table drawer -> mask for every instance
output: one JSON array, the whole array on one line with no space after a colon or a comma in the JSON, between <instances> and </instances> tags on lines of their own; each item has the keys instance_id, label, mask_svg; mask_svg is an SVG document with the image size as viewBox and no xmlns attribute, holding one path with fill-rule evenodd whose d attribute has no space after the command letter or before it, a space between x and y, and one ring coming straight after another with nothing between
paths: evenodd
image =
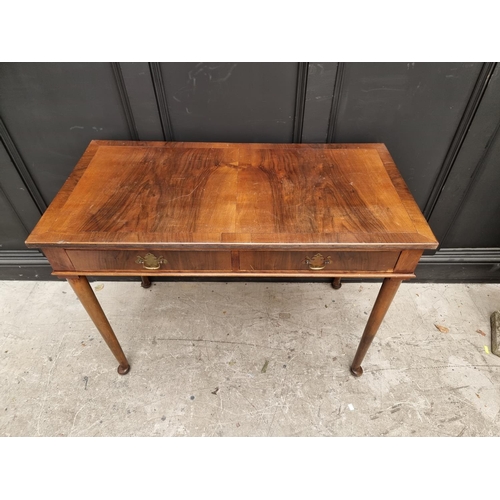
<instances>
[{"instance_id":1,"label":"table drawer","mask_svg":"<svg viewBox=\"0 0 500 500\"><path fill-rule=\"evenodd\" d=\"M105 250L101 251L85 250L66 250L67 255L71 261L76 271L101 271L105 270L116 271L128 270L139 271L144 271L144 274L152 274L156 272L177 271L187 272L192 271L231 271L231 251L171 251L144 249L140 250Z\"/></svg>"},{"instance_id":2,"label":"table drawer","mask_svg":"<svg viewBox=\"0 0 500 500\"><path fill-rule=\"evenodd\" d=\"M304 251L240 251L240 270L245 271L288 271L330 273L337 271L369 271L388 272L393 270L400 254L398 251L365 251L361 252L355 251L350 252L346 251L317 250L312 252Z\"/></svg>"}]
</instances>

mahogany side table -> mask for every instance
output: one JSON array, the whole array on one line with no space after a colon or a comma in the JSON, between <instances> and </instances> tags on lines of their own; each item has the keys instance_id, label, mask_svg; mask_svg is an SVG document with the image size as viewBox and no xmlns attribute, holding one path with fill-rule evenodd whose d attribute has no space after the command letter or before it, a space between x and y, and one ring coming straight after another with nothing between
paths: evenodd
<instances>
[{"instance_id":1,"label":"mahogany side table","mask_svg":"<svg viewBox=\"0 0 500 500\"><path fill-rule=\"evenodd\" d=\"M336 289L343 277L384 279L352 363L351 372L358 377L363 373L361 364L402 280L411 278L424 249L436 249L438 244L384 144L255 144L110 141L92 141L73 171L27 240L27 247L41 249L48 259L56 276L67 279L119 363L118 372L125 375L131 367L88 282L87 276L139 276L147 287L151 276L280 277L331 277Z\"/></svg>"}]
</instances>

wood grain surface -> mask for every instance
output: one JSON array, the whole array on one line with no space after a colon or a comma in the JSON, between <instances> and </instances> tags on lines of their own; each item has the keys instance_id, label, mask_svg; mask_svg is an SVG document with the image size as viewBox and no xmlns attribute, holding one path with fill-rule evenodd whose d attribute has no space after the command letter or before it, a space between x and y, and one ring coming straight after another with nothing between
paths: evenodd
<instances>
[{"instance_id":1,"label":"wood grain surface","mask_svg":"<svg viewBox=\"0 0 500 500\"><path fill-rule=\"evenodd\" d=\"M437 243L383 144L253 144L93 141L70 177L28 239L27 246L33 248L60 246L67 248L105 247L126 248L154 247L173 249L282 249L327 247L339 249L413 248L417 249L436 248Z\"/></svg>"},{"instance_id":2,"label":"wood grain surface","mask_svg":"<svg viewBox=\"0 0 500 500\"><path fill-rule=\"evenodd\" d=\"M314 273L334 273L337 271L374 271L387 272L392 271L400 254L392 251L366 252L344 251L330 252L327 248L321 251L324 258L328 258L329 262L322 270L314 271ZM240 268L242 271L269 270L287 270L304 271L310 273L310 269L305 261L306 257L313 257L313 252L297 251L293 252L285 251L240 251Z\"/></svg>"},{"instance_id":3,"label":"wood grain surface","mask_svg":"<svg viewBox=\"0 0 500 500\"><path fill-rule=\"evenodd\" d=\"M436 248L438 244L387 150L383 144L255 144L92 141L72 173L27 240L27 247L43 249L57 276L66 277L120 364L118 372L126 375L130 366L85 276L141 276L143 286L150 286L149 276L197 276L332 277L334 288L339 288L342 277L385 277L384 282L369 319L351 369L356 376L362 375L361 363L402 280L411 278L424 248Z\"/></svg>"},{"instance_id":4,"label":"wood grain surface","mask_svg":"<svg viewBox=\"0 0 500 500\"><path fill-rule=\"evenodd\" d=\"M163 257L165 262L160 265L158 272L173 270L180 271L218 270L223 271L231 271L231 251L167 251L151 249L133 250L101 250L84 250L68 249L66 253L74 269L87 272L116 269L141 271L147 273L152 271L144 268L143 264L137 262L137 257L144 256L151 251L157 257Z\"/></svg>"}]
</instances>

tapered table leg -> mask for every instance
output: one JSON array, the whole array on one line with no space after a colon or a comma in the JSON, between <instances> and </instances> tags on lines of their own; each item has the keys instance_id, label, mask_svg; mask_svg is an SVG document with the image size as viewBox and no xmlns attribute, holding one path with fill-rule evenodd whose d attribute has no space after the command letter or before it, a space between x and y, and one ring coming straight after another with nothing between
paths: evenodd
<instances>
[{"instance_id":1,"label":"tapered table leg","mask_svg":"<svg viewBox=\"0 0 500 500\"><path fill-rule=\"evenodd\" d=\"M336 289L340 289L342 285L341 280L341 278L333 278L332 285L333 288Z\"/></svg>"},{"instance_id":2,"label":"tapered table leg","mask_svg":"<svg viewBox=\"0 0 500 500\"><path fill-rule=\"evenodd\" d=\"M151 283L150 278L145 276L141 276L141 285L143 288L147 288L151 287Z\"/></svg>"},{"instance_id":3,"label":"tapered table leg","mask_svg":"<svg viewBox=\"0 0 500 500\"><path fill-rule=\"evenodd\" d=\"M372 310L360 342L351 367L351 372L358 377L363 374L363 370L361 364L374 338L385 315L402 281L401 279L385 278Z\"/></svg>"},{"instance_id":4,"label":"tapered table leg","mask_svg":"<svg viewBox=\"0 0 500 500\"><path fill-rule=\"evenodd\" d=\"M129 372L130 366L116 337L97 299L86 277L82 276L73 278L66 278L71 286L110 349L119 363L118 372L121 376Z\"/></svg>"}]
</instances>

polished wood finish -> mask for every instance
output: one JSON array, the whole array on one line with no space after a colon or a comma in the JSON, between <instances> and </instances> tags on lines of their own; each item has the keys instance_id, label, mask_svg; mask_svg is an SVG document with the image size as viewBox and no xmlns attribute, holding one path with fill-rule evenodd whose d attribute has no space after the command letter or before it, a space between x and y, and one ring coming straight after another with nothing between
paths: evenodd
<instances>
[{"instance_id":1,"label":"polished wood finish","mask_svg":"<svg viewBox=\"0 0 500 500\"><path fill-rule=\"evenodd\" d=\"M77 250L69 249L66 254L75 269L89 272L103 270L123 270L146 271L151 275L171 270L178 271L209 271L214 270L231 271L231 254L228 250L224 252L210 251L167 251L160 249L143 249L122 251L118 250ZM142 257L151 252L157 257L161 257L165 260L160 264L158 269L147 269L144 264L137 262L138 257Z\"/></svg>"},{"instance_id":2,"label":"polished wood finish","mask_svg":"<svg viewBox=\"0 0 500 500\"><path fill-rule=\"evenodd\" d=\"M351 370L354 375L359 377L363 374L363 370L361 364L364 358L393 299L402 281L402 279L386 278L383 283L369 318L351 366Z\"/></svg>"},{"instance_id":3,"label":"polished wood finish","mask_svg":"<svg viewBox=\"0 0 500 500\"><path fill-rule=\"evenodd\" d=\"M49 261L54 271L70 270L70 271L75 269L65 250L60 248L50 247L48 248L44 248L43 251L45 255Z\"/></svg>"},{"instance_id":4,"label":"polished wood finish","mask_svg":"<svg viewBox=\"0 0 500 500\"><path fill-rule=\"evenodd\" d=\"M86 277L68 277L67 280L80 300L87 312L115 357L119 363L118 372L121 376L129 372L130 366L116 337Z\"/></svg>"},{"instance_id":5,"label":"polished wood finish","mask_svg":"<svg viewBox=\"0 0 500 500\"><path fill-rule=\"evenodd\" d=\"M27 247L43 249L57 276L66 277L91 306L96 322L102 322L83 284L84 276L141 276L142 286L149 286L151 276L202 276L331 277L333 288L339 288L342 277L386 278L353 364L353 372L361 372L360 364L392 298L393 283L411 278L423 250L437 247L437 243L384 144L251 144L110 141L92 141L70 176L27 240ZM110 327L103 330L115 351L118 344Z\"/></svg>"},{"instance_id":6,"label":"polished wood finish","mask_svg":"<svg viewBox=\"0 0 500 500\"><path fill-rule=\"evenodd\" d=\"M70 177L28 239L26 244L32 248L56 246L77 247L105 246L179 248L262 248L319 247L326 243L332 248L345 249L366 248L435 248L437 243L384 146L380 144L347 145L331 144L281 144L160 143L93 141Z\"/></svg>"},{"instance_id":7,"label":"polished wood finish","mask_svg":"<svg viewBox=\"0 0 500 500\"><path fill-rule=\"evenodd\" d=\"M164 271L155 273L155 276L188 277L238 277L242 278L249 277L264 277L268 278L277 277L296 278L327 277L332 277L332 273L324 273L319 275L317 271L313 272L271 271L260 272L254 271L227 272L217 271ZM346 271L342 272L334 272L339 278L380 278L391 277L405 279L412 279L416 274L387 272L370 273L366 272L355 272ZM104 270L88 272L87 275L95 276L138 276L138 271L128 270L121 270L109 271ZM51 274L63 278L69 276L76 276L86 274L80 271L55 271ZM149 273L153 272L148 270Z\"/></svg>"},{"instance_id":8,"label":"polished wood finish","mask_svg":"<svg viewBox=\"0 0 500 500\"><path fill-rule=\"evenodd\" d=\"M311 273L311 269L306 260L307 257L312 257L317 252L329 260L323 269L314 271L314 273L324 273L331 274L337 271L379 271L388 272L392 271L399 257L399 252L393 252L389 251L385 252L380 251L366 252L352 252L342 251L332 252L331 249L326 248L309 252L304 251L298 252L276 251L270 252L262 251L252 252L244 251L240 252L240 269L244 271L253 270L287 270L302 271L307 273Z\"/></svg>"},{"instance_id":9,"label":"polished wood finish","mask_svg":"<svg viewBox=\"0 0 500 500\"><path fill-rule=\"evenodd\" d=\"M396 264L395 271L398 272L413 272L415 268L418 263L423 252L422 250L407 250L401 252L400 256Z\"/></svg>"},{"instance_id":10,"label":"polished wood finish","mask_svg":"<svg viewBox=\"0 0 500 500\"><path fill-rule=\"evenodd\" d=\"M151 286L151 282L150 278L145 276L141 276L141 286L144 288L150 288Z\"/></svg>"}]
</instances>

